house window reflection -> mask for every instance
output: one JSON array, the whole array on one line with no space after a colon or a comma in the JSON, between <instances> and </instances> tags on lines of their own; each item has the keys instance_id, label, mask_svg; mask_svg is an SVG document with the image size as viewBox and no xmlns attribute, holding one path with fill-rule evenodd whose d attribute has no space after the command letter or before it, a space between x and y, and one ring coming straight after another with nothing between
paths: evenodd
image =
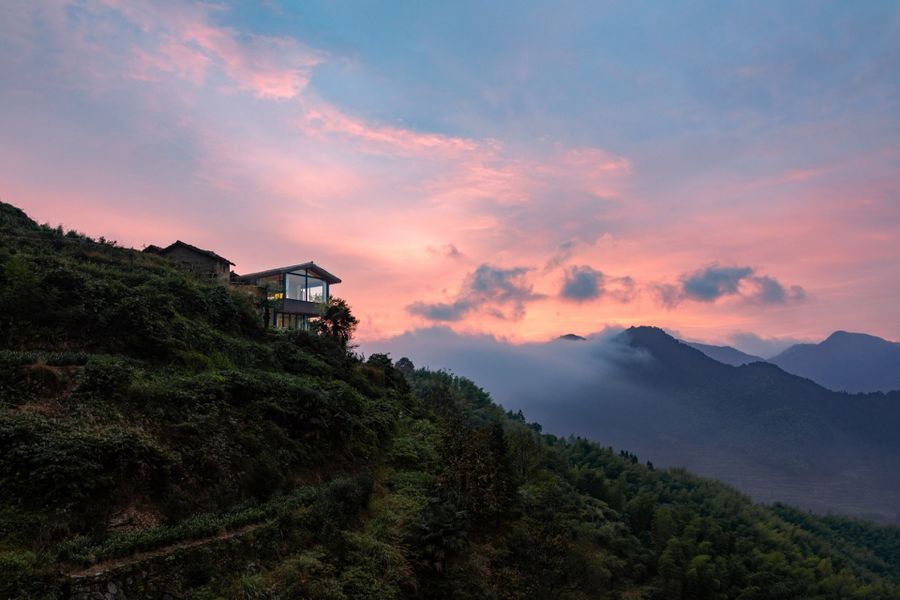
<instances>
[{"instance_id":1,"label":"house window reflection","mask_svg":"<svg viewBox=\"0 0 900 600\"><path fill-rule=\"evenodd\" d=\"M320 279L304 274L292 273L287 273L285 281L286 294L286 298L296 300L320 303L327 302L328 294L327 283Z\"/></svg>"}]
</instances>

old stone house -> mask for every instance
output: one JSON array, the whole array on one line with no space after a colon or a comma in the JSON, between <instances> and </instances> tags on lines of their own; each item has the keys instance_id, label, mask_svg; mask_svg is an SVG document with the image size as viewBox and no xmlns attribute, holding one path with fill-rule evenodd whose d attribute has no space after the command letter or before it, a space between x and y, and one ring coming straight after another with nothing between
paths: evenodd
<instances>
[{"instance_id":1,"label":"old stone house","mask_svg":"<svg viewBox=\"0 0 900 600\"><path fill-rule=\"evenodd\" d=\"M179 240L164 248L152 245L144 249L144 252L160 255L180 265L199 276L218 280L224 283L230 282L231 267L234 263L210 250L205 250Z\"/></svg>"}]
</instances>

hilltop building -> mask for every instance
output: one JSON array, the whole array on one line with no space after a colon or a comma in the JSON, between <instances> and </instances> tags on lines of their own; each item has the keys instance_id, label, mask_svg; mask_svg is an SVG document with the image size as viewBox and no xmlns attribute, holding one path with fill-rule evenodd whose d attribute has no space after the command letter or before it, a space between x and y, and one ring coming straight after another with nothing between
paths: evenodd
<instances>
[{"instance_id":1,"label":"hilltop building","mask_svg":"<svg viewBox=\"0 0 900 600\"><path fill-rule=\"evenodd\" d=\"M339 278L312 262L262 271L236 277L236 284L251 285L261 291L261 298L265 298L264 317L268 325L275 328L290 329L307 329L309 322L309 318L321 315L323 307L328 302L330 295L330 286L342 282Z\"/></svg>"},{"instance_id":2,"label":"hilltop building","mask_svg":"<svg viewBox=\"0 0 900 600\"><path fill-rule=\"evenodd\" d=\"M180 265L200 277L216 279L223 283L229 282L231 277L230 268L234 263L210 250L205 250L179 240L164 248L152 245L145 248L144 252L160 255Z\"/></svg>"},{"instance_id":3,"label":"hilltop building","mask_svg":"<svg viewBox=\"0 0 900 600\"><path fill-rule=\"evenodd\" d=\"M229 268L235 264L212 251L199 248L179 240L164 248L152 245L147 247L144 251L162 256L184 267L191 272L201 277L215 279L234 288L251 294L257 302L262 318L269 327L280 329L308 329L310 318L320 316L330 297L330 286L342 282L339 278L312 262L308 262L244 275L233 274Z\"/></svg>"}]
</instances>

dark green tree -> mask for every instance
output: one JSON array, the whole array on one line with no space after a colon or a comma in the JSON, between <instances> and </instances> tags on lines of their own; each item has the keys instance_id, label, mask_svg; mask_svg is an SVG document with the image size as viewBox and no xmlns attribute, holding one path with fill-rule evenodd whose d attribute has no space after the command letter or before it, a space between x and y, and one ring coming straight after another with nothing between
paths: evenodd
<instances>
[{"instance_id":1,"label":"dark green tree","mask_svg":"<svg viewBox=\"0 0 900 600\"><path fill-rule=\"evenodd\" d=\"M406 357L402 357L396 362L395 367L397 370L404 374L410 374L415 371L415 367L413 363L410 359Z\"/></svg>"},{"instance_id":2,"label":"dark green tree","mask_svg":"<svg viewBox=\"0 0 900 600\"><path fill-rule=\"evenodd\" d=\"M679 600L682 596L684 573L685 554L683 545L678 538L672 538L667 544L665 549L662 553L657 564L658 572L662 581L663 589L663 597L666 600Z\"/></svg>"},{"instance_id":3,"label":"dark green tree","mask_svg":"<svg viewBox=\"0 0 900 600\"><path fill-rule=\"evenodd\" d=\"M437 482L442 495L466 511L471 523L478 525L493 522L505 512L513 498L514 490L512 473L510 468L507 446L501 426L495 423L476 429L468 428L459 418L449 418L443 433L441 458L444 468Z\"/></svg>"},{"instance_id":4,"label":"dark green tree","mask_svg":"<svg viewBox=\"0 0 900 600\"><path fill-rule=\"evenodd\" d=\"M358 319L352 314L349 304L343 299L336 297L331 297L325 307L322 316L316 320L314 325L315 331L321 335L327 335L340 341L342 345L347 345L359 323Z\"/></svg>"}]
</instances>

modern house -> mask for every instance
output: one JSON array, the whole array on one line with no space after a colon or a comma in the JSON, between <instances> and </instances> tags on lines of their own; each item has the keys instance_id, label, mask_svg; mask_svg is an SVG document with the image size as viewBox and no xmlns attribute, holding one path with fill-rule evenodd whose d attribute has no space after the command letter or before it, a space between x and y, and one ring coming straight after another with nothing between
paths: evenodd
<instances>
[{"instance_id":1,"label":"modern house","mask_svg":"<svg viewBox=\"0 0 900 600\"><path fill-rule=\"evenodd\" d=\"M180 265L201 277L215 279L225 283L230 282L230 268L235 264L212 251L202 249L179 240L164 248L152 245L145 248L144 252L160 255Z\"/></svg>"},{"instance_id":2,"label":"modern house","mask_svg":"<svg viewBox=\"0 0 900 600\"><path fill-rule=\"evenodd\" d=\"M164 248L152 245L147 247L144 251L162 256L179 264L200 277L216 279L252 296L260 307L261 314L268 327L283 329L308 329L310 318L320 316L329 298L330 286L342 282L339 278L314 263L310 262L243 275L234 275L229 268L235 264L212 251L197 248L180 240Z\"/></svg>"},{"instance_id":3,"label":"modern house","mask_svg":"<svg viewBox=\"0 0 900 600\"><path fill-rule=\"evenodd\" d=\"M330 296L330 286L342 282L339 278L312 262L305 263L238 276L234 283L253 286L259 290L264 303L264 317L269 327L282 329L307 329L310 317L320 316Z\"/></svg>"}]
</instances>

